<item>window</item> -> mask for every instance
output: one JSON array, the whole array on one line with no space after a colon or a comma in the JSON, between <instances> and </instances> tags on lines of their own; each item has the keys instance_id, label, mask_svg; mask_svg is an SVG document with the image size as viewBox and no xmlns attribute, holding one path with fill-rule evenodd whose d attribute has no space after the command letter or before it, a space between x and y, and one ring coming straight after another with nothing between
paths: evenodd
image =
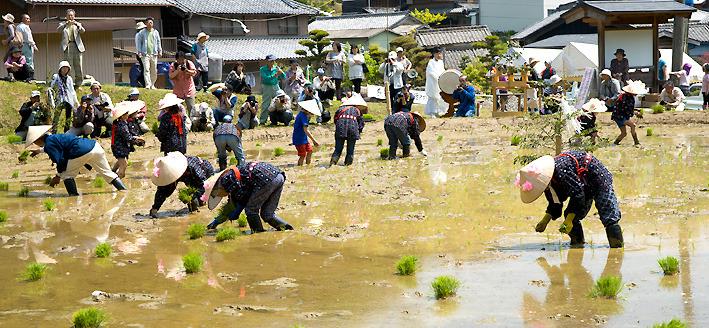
<instances>
[{"instance_id":1,"label":"window","mask_svg":"<svg viewBox=\"0 0 709 328\"><path fill-rule=\"evenodd\" d=\"M298 35L298 16L293 17L279 19L268 20L268 35Z\"/></svg>"},{"instance_id":2,"label":"window","mask_svg":"<svg viewBox=\"0 0 709 328\"><path fill-rule=\"evenodd\" d=\"M245 34L242 27L239 23L230 20L222 19L210 19L204 21L201 26L201 30L208 34L218 36L222 36L243 35Z\"/></svg>"}]
</instances>

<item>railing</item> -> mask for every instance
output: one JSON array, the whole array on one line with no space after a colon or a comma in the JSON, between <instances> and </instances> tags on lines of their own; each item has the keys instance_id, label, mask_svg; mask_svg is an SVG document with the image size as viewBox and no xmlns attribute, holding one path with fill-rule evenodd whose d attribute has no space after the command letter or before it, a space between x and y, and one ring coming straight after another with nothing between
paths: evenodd
<instances>
[{"instance_id":1,"label":"railing","mask_svg":"<svg viewBox=\"0 0 709 328\"><path fill-rule=\"evenodd\" d=\"M174 58L174 55L177 50L177 38L170 38L162 37L161 42L163 53L162 58ZM119 38L117 39L113 39L113 47L127 51L136 52L135 39L133 38Z\"/></svg>"}]
</instances>

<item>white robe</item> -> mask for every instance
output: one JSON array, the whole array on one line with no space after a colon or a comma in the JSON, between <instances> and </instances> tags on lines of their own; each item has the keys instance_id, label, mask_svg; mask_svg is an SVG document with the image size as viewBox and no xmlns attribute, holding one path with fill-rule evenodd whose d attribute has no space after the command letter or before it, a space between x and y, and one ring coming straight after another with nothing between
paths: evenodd
<instances>
[{"instance_id":1,"label":"white robe","mask_svg":"<svg viewBox=\"0 0 709 328\"><path fill-rule=\"evenodd\" d=\"M443 60L430 59L427 65L426 72L426 80L425 91L428 98L427 104L425 106L425 114L432 116L439 116L448 112L448 104L444 101L440 95L441 91L438 82L440 76L445 70Z\"/></svg>"}]
</instances>

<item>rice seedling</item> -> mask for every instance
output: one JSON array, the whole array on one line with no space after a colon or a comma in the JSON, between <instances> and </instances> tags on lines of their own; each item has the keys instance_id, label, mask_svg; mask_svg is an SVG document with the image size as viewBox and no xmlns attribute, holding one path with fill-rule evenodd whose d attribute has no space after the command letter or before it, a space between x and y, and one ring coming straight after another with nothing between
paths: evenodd
<instances>
[{"instance_id":1,"label":"rice seedling","mask_svg":"<svg viewBox=\"0 0 709 328\"><path fill-rule=\"evenodd\" d=\"M374 121L374 116L371 114L363 114L362 117L365 122L369 122Z\"/></svg>"},{"instance_id":2,"label":"rice seedling","mask_svg":"<svg viewBox=\"0 0 709 328\"><path fill-rule=\"evenodd\" d=\"M4 210L0 210L0 223L6 222L8 218L8 215L6 211Z\"/></svg>"},{"instance_id":3,"label":"rice seedling","mask_svg":"<svg viewBox=\"0 0 709 328\"><path fill-rule=\"evenodd\" d=\"M237 223L238 227L242 228L247 226L247 218L245 214L243 213L242 212L237 220Z\"/></svg>"},{"instance_id":4,"label":"rice seedling","mask_svg":"<svg viewBox=\"0 0 709 328\"><path fill-rule=\"evenodd\" d=\"M16 171L13 171L11 178L14 179L18 178L20 173L19 170L14 170Z\"/></svg>"},{"instance_id":5,"label":"rice seedling","mask_svg":"<svg viewBox=\"0 0 709 328\"><path fill-rule=\"evenodd\" d=\"M8 191L9 189L9 183L5 182L0 182L0 191Z\"/></svg>"},{"instance_id":6,"label":"rice seedling","mask_svg":"<svg viewBox=\"0 0 709 328\"><path fill-rule=\"evenodd\" d=\"M100 177L96 177L92 182L93 187L96 188L104 188L106 185L106 183L104 179Z\"/></svg>"},{"instance_id":7,"label":"rice seedling","mask_svg":"<svg viewBox=\"0 0 709 328\"><path fill-rule=\"evenodd\" d=\"M595 283L590 292L589 296L595 298L602 297L611 299L615 299L622 289L622 281L620 277L616 276L606 276L598 279Z\"/></svg>"},{"instance_id":8,"label":"rice seedling","mask_svg":"<svg viewBox=\"0 0 709 328\"><path fill-rule=\"evenodd\" d=\"M185 187L187 188L180 188L178 194L178 198L181 202L185 204L189 204L192 200L193 195L198 191L194 188L190 187Z\"/></svg>"},{"instance_id":9,"label":"rice seedling","mask_svg":"<svg viewBox=\"0 0 709 328\"><path fill-rule=\"evenodd\" d=\"M648 136L649 137L654 135L654 132L652 128L647 128L646 131L646 136Z\"/></svg>"},{"instance_id":10,"label":"rice seedling","mask_svg":"<svg viewBox=\"0 0 709 328\"><path fill-rule=\"evenodd\" d=\"M7 140L9 144L13 144L17 143L22 142L22 137L15 135L7 135Z\"/></svg>"},{"instance_id":11,"label":"rice seedling","mask_svg":"<svg viewBox=\"0 0 709 328\"><path fill-rule=\"evenodd\" d=\"M229 165L234 166L232 165L237 165L238 163L238 159L237 161L236 157L231 157L229 161Z\"/></svg>"},{"instance_id":12,"label":"rice seedling","mask_svg":"<svg viewBox=\"0 0 709 328\"><path fill-rule=\"evenodd\" d=\"M442 299L456 294L457 289L459 288L461 284L460 281L453 277L449 276L439 276L434 279L431 285L434 291L436 299Z\"/></svg>"},{"instance_id":13,"label":"rice seedling","mask_svg":"<svg viewBox=\"0 0 709 328\"><path fill-rule=\"evenodd\" d=\"M109 243L105 242L101 243L99 243L95 248L94 252L97 257L100 258L105 258L110 256L112 252L112 247Z\"/></svg>"},{"instance_id":14,"label":"rice seedling","mask_svg":"<svg viewBox=\"0 0 709 328\"><path fill-rule=\"evenodd\" d=\"M400 260L396 264L396 270L399 275L412 275L417 270L417 266L418 258L415 256L408 255L406 256L402 256Z\"/></svg>"},{"instance_id":15,"label":"rice seedling","mask_svg":"<svg viewBox=\"0 0 709 328\"><path fill-rule=\"evenodd\" d=\"M378 139L377 142L377 147L381 147L383 144L383 139Z\"/></svg>"},{"instance_id":16,"label":"rice seedling","mask_svg":"<svg viewBox=\"0 0 709 328\"><path fill-rule=\"evenodd\" d=\"M438 135L437 137L437 141L439 142L443 141L444 137L442 135Z\"/></svg>"},{"instance_id":17,"label":"rice seedling","mask_svg":"<svg viewBox=\"0 0 709 328\"><path fill-rule=\"evenodd\" d=\"M276 147L275 149L274 147L273 154L276 158L277 157L281 156L285 154L285 150L284 149L280 147Z\"/></svg>"},{"instance_id":18,"label":"rice seedling","mask_svg":"<svg viewBox=\"0 0 709 328\"><path fill-rule=\"evenodd\" d=\"M262 146L261 143L256 143L255 147L256 146L257 147L261 147Z\"/></svg>"},{"instance_id":19,"label":"rice seedling","mask_svg":"<svg viewBox=\"0 0 709 328\"><path fill-rule=\"evenodd\" d=\"M665 107L664 106L659 104L654 104L656 105L651 106L652 113L655 114L663 113L665 111Z\"/></svg>"},{"instance_id":20,"label":"rice seedling","mask_svg":"<svg viewBox=\"0 0 709 328\"><path fill-rule=\"evenodd\" d=\"M50 199L48 199L43 202L43 206L46 211L53 211L56 207L56 205L54 201Z\"/></svg>"},{"instance_id":21,"label":"rice seedling","mask_svg":"<svg viewBox=\"0 0 709 328\"><path fill-rule=\"evenodd\" d=\"M187 232L188 235L191 240L198 239L204 236L205 235L206 227L205 225L197 223L193 223L195 224L192 224L188 227Z\"/></svg>"},{"instance_id":22,"label":"rice seedling","mask_svg":"<svg viewBox=\"0 0 709 328\"><path fill-rule=\"evenodd\" d=\"M381 148L379 152L380 154L380 158L383 159L387 159L389 156L389 148Z\"/></svg>"},{"instance_id":23,"label":"rice seedling","mask_svg":"<svg viewBox=\"0 0 709 328\"><path fill-rule=\"evenodd\" d=\"M659 259L657 261L660 267L662 268L664 275L673 275L679 272L679 260L676 258L671 256L667 256L667 257Z\"/></svg>"},{"instance_id":24,"label":"rice seedling","mask_svg":"<svg viewBox=\"0 0 709 328\"><path fill-rule=\"evenodd\" d=\"M513 135L511 138L511 145L513 146L517 146L521 143L522 139L522 137L518 135Z\"/></svg>"},{"instance_id":25,"label":"rice seedling","mask_svg":"<svg viewBox=\"0 0 709 328\"><path fill-rule=\"evenodd\" d=\"M99 328L107 320L107 316L104 310L92 307L81 309L73 313L72 317L73 327L76 328Z\"/></svg>"},{"instance_id":26,"label":"rice seedling","mask_svg":"<svg viewBox=\"0 0 709 328\"><path fill-rule=\"evenodd\" d=\"M157 135L159 129L159 125L158 122L154 122L151 127L151 132L155 135Z\"/></svg>"},{"instance_id":27,"label":"rice seedling","mask_svg":"<svg viewBox=\"0 0 709 328\"><path fill-rule=\"evenodd\" d=\"M27 265L24 272L22 273L22 277L24 281L28 281L29 282L33 281L37 281L43 278L46 274L48 268L46 264L34 262Z\"/></svg>"},{"instance_id":28,"label":"rice seedling","mask_svg":"<svg viewBox=\"0 0 709 328\"><path fill-rule=\"evenodd\" d=\"M184 256L183 257L183 264L187 273L190 274L199 272L201 270L203 263L203 258L199 253L191 252Z\"/></svg>"},{"instance_id":29,"label":"rice seedling","mask_svg":"<svg viewBox=\"0 0 709 328\"><path fill-rule=\"evenodd\" d=\"M27 150L23 150L18 157L18 161L21 163L26 163L28 158L30 154L31 153Z\"/></svg>"},{"instance_id":30,"label":"rice seedling","mask_svg":"<svg viewBox=\"0 0 709 328\"><path fill-rule=\"evenodd\" d=\"M224 228L219 230L216 235L215 238L217 242L221 242L234 239L238 235L239 231L236 229L232 227L226 227Z\"/></svg>"},{"instance_id":31,"label":"rice seedling","mask_svg":"<svg viewBox=\"0 0 709 328\"><path fill-rule=\"evenodd\" d=\"M217 217L221 218L224 220L229 219L229 215L236 209L235 205L232 202L228 201L218 208L217 213Z\"/></svg>"},{"instance_id":32,"label":"rice seedling","mask_svg":"<svg viewBox=\"0 0 709 328\"><path fill-rule=\"evenodd\" d=\"M688 327L687 324L678 319L673 319L671 320L672 321L655 324L654 323L653 328L684 328Z\"/></svg>"},{"instance_id":33,"label":"rice seedling","mask_svg":"<svg viewBox=\"0 0 709 328\"><path fill-rule=\"evenodd\" d=\"M44 184L47 185L49 185L51 182L53 177L51 176L47 176L44 180Z\"/></svg>"},{"instance_id":34,"label":"rice seedling","mask_svg":"<svg viewBox=\"0 0 709 328\"><path fill-rule=\"evenodd\" d=\"M22 186L20 190L17 194L20 197L28 197L29 193L29 188L26 186Z\"/></svg>"}]
</instances>

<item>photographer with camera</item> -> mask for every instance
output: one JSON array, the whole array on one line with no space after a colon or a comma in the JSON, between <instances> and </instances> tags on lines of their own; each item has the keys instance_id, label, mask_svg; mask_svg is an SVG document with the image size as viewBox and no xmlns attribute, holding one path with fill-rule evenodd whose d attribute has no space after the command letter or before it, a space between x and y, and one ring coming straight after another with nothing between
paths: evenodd
<instances>
[{"instance_id":1,"label":"photographer with camera","mask_svg":"<svg viewBox=\"0 0 709 328\"><path fill-rule=\"evenodd\" d=\"M196 110L192 112L192 116L190 118L192 122L191 131L196 132L203 132L212 131L215 126L215 118L213 115L213 110L208 103L202 102L197 106Z\"/></svg>"},{"instance_id":2,"label":"photographer with camera","mask_svg":"<svg viewBox=\"0 0 709 328\"><path fill-rule=\"evenodd\" d=\"M228 84L224 86L216 88L212 93L217 99L218 103L218 107L213 110L213 116L216 124L224 123L224 117L229 116L234 117L234 108L236 105L238 100L236 95L234 95ZM214 88L215 84L211 87Z\"/></svg>"},{"instance_id":3,"label":"photographer with camera","mask_svg":"<svg viewBox=\"0 0 709 328\"><path fill-rule=\"evenodd\" d=\"M392 109L394 113L399 112L410 112L414 101L414 96L410 92L411 85L407 84L396 96L396 101L392 105Z\"/></svg>"},{"instance_id":4,"label":"photographer with camera","mask_svg":"<svg viewBox=\"0 0 709 328\"><path fill-rule=\"evenodd\" d=\"M91 94L87 95L91 100L91 105L93 105L94 111L94 119L93 123L94 127L91 137L96 138L101 137L103 138L111 136L112 122L111 112L113 109L113 104L109 95L101 91L102 87L98 81L92 83L91 88ZM102 127L106 128L102 134Z\"/></svg>"},{"instance_id":5,"label":"photographer with camera","mask_svg":"<svg viewBox=\"0 0 709 328\"><path fill-rule=\"evenodd\" d=\"M388 54L386 61L380 65L379 71L383 76L385 82L388 82L389 86L389 97L392 104L396 103L396 96L401 90L404 86L402 73L404 72L404 67L401 62L398 61L398 57L396 52L393 51Z\"/></svg>"},{"instance_id":6,"label":"photographer with camera","mask_svg":"<svg viewBox=\"0 0 709 328\"><path fill-rule=\"evenodd\" d=\"M91 103L91 99L88 95L84 95L81 99L79 107L75 111L72 123L72 127L65 133L80 137L87 137L91 135L94 130L94 126L93 122L95 118L95 108Z\"/></svg>"},{"instance_id":7,"label":"photographer with camera","mask_svg":"<svg viewBox=\"0 0 709 328\"><path fill-rule=\"evenodd\" d=\"M196 90L193 78L197 73L195 65L191 61L186 58L186 53L179 51L176 54L176 61L169 67L169 77L173 83L173 93L180 99L185 101L187 111L189 117L195 106L195 98Z\"/></svg>"},{"instance_id":8,"label":"photographer with camera","mask_svg":"<svg viewBox=\"0 0 709 328\"><path fill-rule=\"evenodd\" d=\"M254 95L249 95L246 99L245 103L241 106L238 117L239 119L237 124L240 130L249 129L253 129L257 127L259 123L258 118L257 119L259 105Z\"/></svg>"},{"instance_id":9,"label":"photographer with camera","mask_svg":"<svg viewBox=\"0 0 709 328\"><path fill-rule=\"evenodd\" d=\"M18 127L14 131L16 135L21 136L23 140L26 138L27 132L30 126L39 125L47 125L51 124L52 118L52 114L48 106L40 102L40 91L35 90L30 93L30 100L24 103L19 110L20 120Z\"/></svg>"},{"instance_id":10,"label":"photographer with camera","mask_svg":"<svg viewBox=\"0 0 709 328\"><path fill-rule=\"evenodd\" d=\"M275 97L272 101L269 107L269 116L271 123L271 125L275 126L279 123L283 123L284 125L288 126L290 122L294 118L291 108L291 100L289 96L282 90L278 90Z\"/></svg>"}]
</instances>

